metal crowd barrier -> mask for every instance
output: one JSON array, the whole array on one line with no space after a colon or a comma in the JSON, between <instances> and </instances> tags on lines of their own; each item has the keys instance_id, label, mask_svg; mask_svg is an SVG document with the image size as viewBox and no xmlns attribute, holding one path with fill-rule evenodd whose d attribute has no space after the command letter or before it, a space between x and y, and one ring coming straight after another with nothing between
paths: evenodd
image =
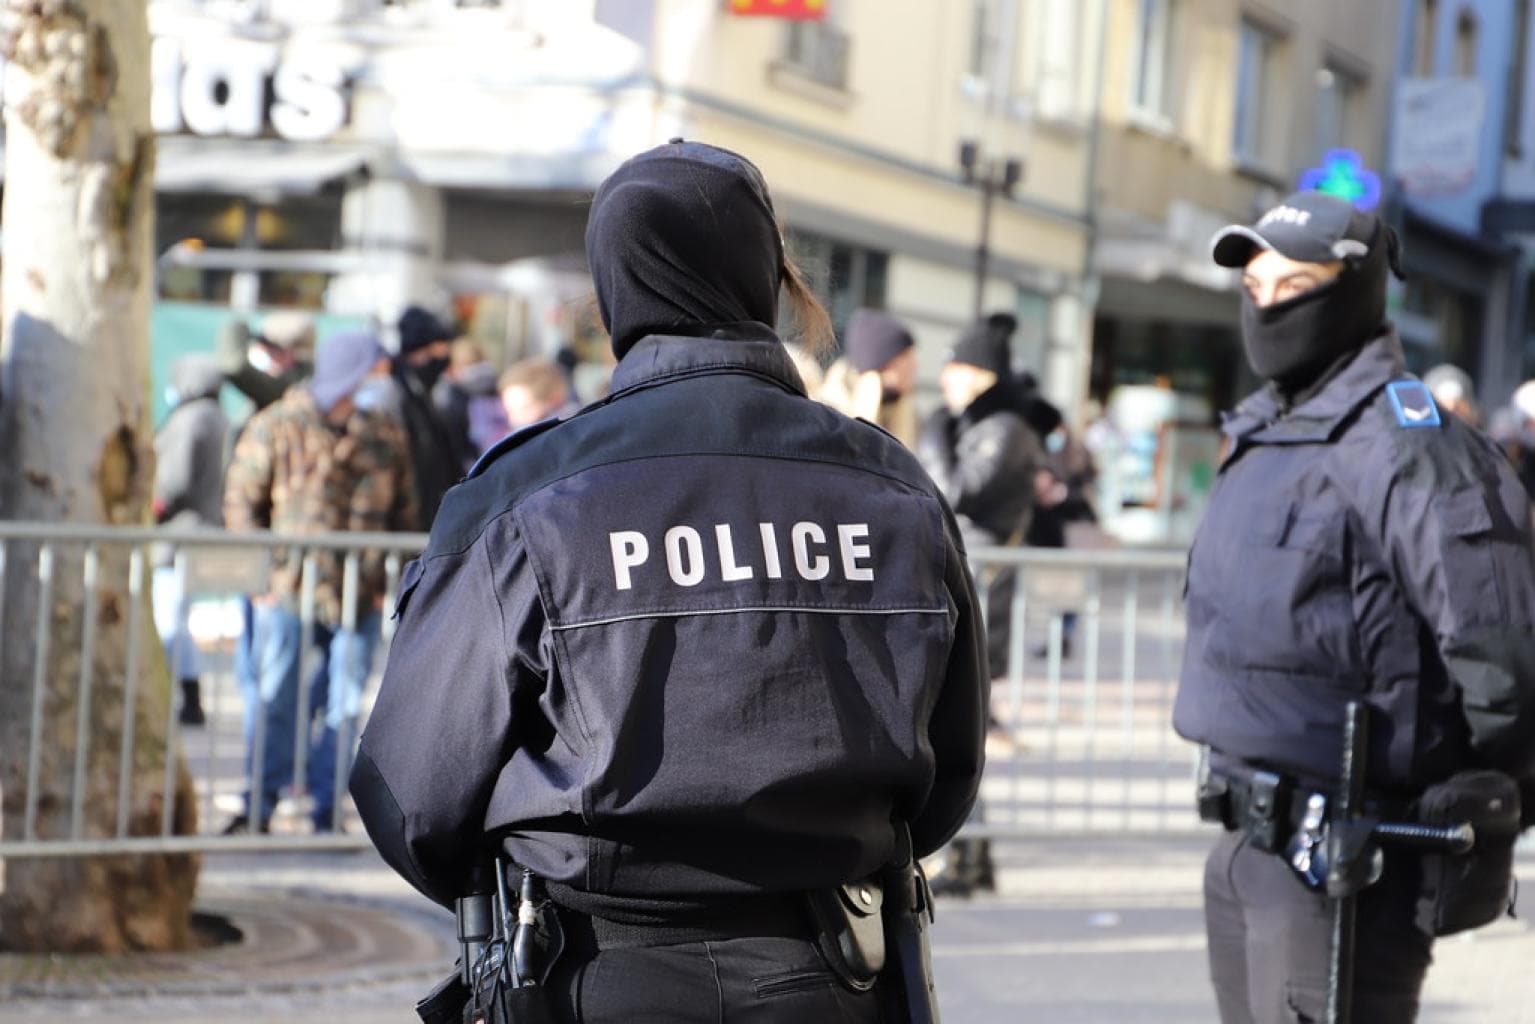
<instances>
[{"instance_id":1,"label":"metal crowd barrier","mask_svg":"<svg viewBox=\"0 0 1535 1024\"><path fill-rule=\"evenodd\" d=\"M166 755L157 766L162 814L156 834L129 834L130 784L135 775L135 715L111 735L86 735L94 687L97 600L85 601L77 733L69 780L70 826L64 834L43 833L38 816L45 742L43 706L52 645L47 616L40 616L33 637L0 636L0 645L32 643L34 669L22 788L22 824L0 836L0 858L230 850L361 849L369 845L346 799L343 759L331 775L335 830L314 835L306 809L314 798L304 787L313 714L296 714L292 773L267 833L222 834L243 807L248 755L259 765L266 741L261 715L248 735L234 663L237 598L264 592L274 550L297 552L303 566L299 612L304 640L299 657L297 709L310 708L310 676L318 654L308 642L315 619L316 558L326 553L343 555L344 608L354 608L361 552L385 552L388 584L384 607L390 609L403 564L425 545L425 535L341 533L306 535L108 528L5 522L0 523L0 601L7 573L35 572L38 608L50 608L63 573L78 573L88 596L99 586L121 587L128 595L126 655L122 683L128 709L148 678L149 659L140 640L156 635L145 621L153 567L172 567L200 621L222 624L199 642L205 725L180 725L175 693L165 704ZM1181 590L1185 556L1180 552L998 549L972 551L983 604L1006 619L1006 657L993 666L994 686L982 815L965 827L966 835L1035 838L1096 832L1173 834L1197 829L1190 792L1194 752L1170 732L1171 703L1182 645ZM115 815L87 814L89 747L111 743L117 751L115 787L93 786L97 794L115 790ZM198 811L197 834L173 834L178 753L192 776ZM362 727L387 652L391 624L387 616L357 725ZM356 736L337 736L337 749L350 750Z\"/></svg>"}]
</instances>

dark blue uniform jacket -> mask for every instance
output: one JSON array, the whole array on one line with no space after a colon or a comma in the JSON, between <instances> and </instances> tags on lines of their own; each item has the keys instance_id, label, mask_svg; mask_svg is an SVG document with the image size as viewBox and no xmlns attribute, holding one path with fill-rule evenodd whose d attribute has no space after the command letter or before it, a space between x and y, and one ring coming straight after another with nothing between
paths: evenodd
<instances>
[{"instance_id":1,"label":"dark blue uniform jacket","mask_svg":"<svg viewBox=\"0 0 1535 1024\"><path fill-rule=\"evenodd\" d=\"M1190 554L1186 651L1174 722L1181 736L1213 746L1216 756L1300 776L1318 786L1337 780L1345 702L1362 698L1371 709L1372 745L1368 782L1380 791L1408 793L1464 767L1483 764L1526 778L1535 766L1535 581L1527 498L1503 455L1487 438L1447 413L1441 418L1424 388L1405 374L1398 341L1389 334L1376 339L1317 395L1285 414L1266 390L1247 400L1225 424L1231 446Z\"/></svg>"},{"instance_id":2,"label":"dark blue uniform jacket","mask_svg":"<svg viewBox=\"0 0 1535 1024\"><path fill-rule=\"evenodd\" d=\"M693 902L838 884L875 870L893 854L892 815L909 820L919 853L936 849L963 823L980 784L989 677L975 595L952 515L912 456L892 437L807 399L786 351L765 327L738 338L646 338L615 369L612 397L567 421L531 428L502 443L444 501L427 550L402 579L398 630L351 782L369 834L393 868L439 903L461 895L488 833L502 834L510 857L553 881L555 896L590 912L641 900Z\"/></svg>"}]
</instances>

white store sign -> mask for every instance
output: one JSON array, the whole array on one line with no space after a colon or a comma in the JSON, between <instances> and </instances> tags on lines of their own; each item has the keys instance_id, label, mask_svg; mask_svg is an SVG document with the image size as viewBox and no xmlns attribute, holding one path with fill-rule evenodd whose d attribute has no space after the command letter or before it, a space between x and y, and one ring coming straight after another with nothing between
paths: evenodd
<instances>
[{"instance_id":1,"label":"white store sign","mask_svg":"<svg viewBox=\"0 0 1535 1024\"><path fill-rule=\"evenodd\" d=\"M257 137L269 130L286 140L313 142L327 139L345 127L348 115L347 74L341 66L321 55L287 53L276 43L239 39L184 39L164 36L154 39L152 59L152 119L156 131L165 135L185 131L205 136Z\"/></svg>"}]
</instances>

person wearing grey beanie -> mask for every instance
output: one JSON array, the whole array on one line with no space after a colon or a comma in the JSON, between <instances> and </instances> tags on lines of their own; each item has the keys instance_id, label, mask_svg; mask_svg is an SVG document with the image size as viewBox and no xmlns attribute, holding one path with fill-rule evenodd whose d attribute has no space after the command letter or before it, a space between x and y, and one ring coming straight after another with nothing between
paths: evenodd
<instances>
[{"instance_id":1,"label":"person wearing grey beanie","mask_svg":"<svg viewBox=\"0 0 1535 1024\"><path fill-rule=\"evenodd\" d=\"M865 419L888 431L909 448L915 445L919 425L911 395L916 375L917 364L913 336L903 323L886 313L868 308L861 308L853 313L844 332L844 355L829 367L815 397L847 415Z\"/></svg>"}]
</instances>

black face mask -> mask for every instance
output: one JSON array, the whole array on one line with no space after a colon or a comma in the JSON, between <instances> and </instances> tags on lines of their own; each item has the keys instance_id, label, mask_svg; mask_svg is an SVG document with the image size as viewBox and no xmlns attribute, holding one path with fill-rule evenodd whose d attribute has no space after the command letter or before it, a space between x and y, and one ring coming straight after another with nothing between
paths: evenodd
<instances>
[{"instance_id":1,"label":"black face mask","mask_svg":"<svg viewBox=\"0 0 1535 1024\"><path fill-rule=\"evenodd\" d=\"M422 364L409 366L409 370L426 389L432 388L445 372L450 364L450 360L446 358L434 358Z\"/></svg>"},{"instance_id":2,"label":"black face mask","mask_svg":"<svg viewBox=\"0 0 1535 1024\"><path fill-rule=\"evenodd\" d=\"M1382 244L1363 263L1347 266L1337 278L1305 293L1262 308L1244 290L1241 320L1242 338L1248 361L1257 375L1292 393L1306 388L1343 357L1359 349L1380 333L1385 325L1385 276L1388 266Z\"/></svg>"},{"instance_id":3,"label":"black face mask","mask_svg":"<svg viewBox=\"0 0 1535 1024\"><path fill-rule=\"evenodd\" d=\"M891 405L901 400L904 396L904 392L889 387L882 389L881 402L881 406L886 406Z\"/></svg>"}]
</instances>

